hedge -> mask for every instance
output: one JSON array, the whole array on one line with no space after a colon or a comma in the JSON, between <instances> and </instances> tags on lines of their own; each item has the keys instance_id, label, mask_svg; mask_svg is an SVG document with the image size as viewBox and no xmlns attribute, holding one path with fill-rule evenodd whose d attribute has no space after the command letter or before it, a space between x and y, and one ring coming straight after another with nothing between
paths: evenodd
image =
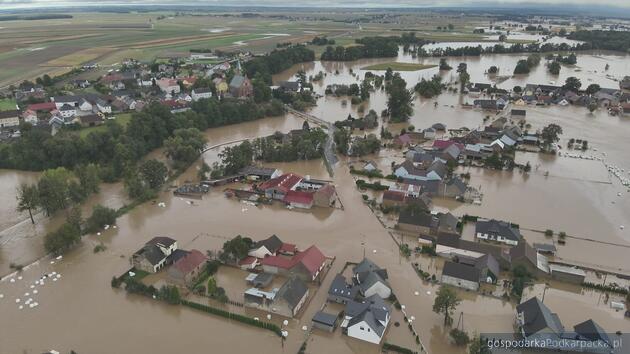
<instances>
[{"instance_id":1,"label":"hedge","mask_svg":"<svg viewBox=\"0 0 630 354\"><path fill-rule=\"evenodd\" d=\"M181 304L188 307L233 320L234 320L250 325L269 330L275 333L279 336L282 336L281 329L276 325L271 323L260 321L255 320L255 319L238 314L231 313L231 312L198 303L185 300L181 300Z\"/></svg>"},{"instance_id":2,"label":"hedge","mask_svg":"<svg viewBox=\"0 0 630 354\"><path fill-rule=\"evenodd\" d=\"M402 347L392 344L385 342L383 345L383 349L386 350L395 352L403 354L417 354L418 352L412 350L407 348Z\"/></svg>"},{"instance_id":3,"label":"hedge","mask_svg":"<svg viewBox=\"0 0 630 354\"><path fill-rule=\"evenodd\" d=\"M371 178L384 178L384 175L379 171L378 170L374 171L366 171L362 170L350 169L350 173L353 174L364 176Z\"/></svg>"},{"instance_id":4,"label":"hedge","mask_svg":"<svg viewBox=\"0 0 630 354\"><path fill-rule=\"evenodd\" d=\"M600 284L596 284L588 282L583 282L581 285L586 288L590 288L602 291L608 292L612 292L617 293L623 295L627 295L629 291L627 289L615 286L604 285Z\"/></svg>"}]
</instances>

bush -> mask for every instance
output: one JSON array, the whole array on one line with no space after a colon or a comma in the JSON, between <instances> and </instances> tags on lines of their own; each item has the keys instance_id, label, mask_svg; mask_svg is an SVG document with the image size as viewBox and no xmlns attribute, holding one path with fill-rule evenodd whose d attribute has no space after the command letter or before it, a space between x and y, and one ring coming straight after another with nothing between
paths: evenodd
<instances>
[{"instance_id":1,"label":"bush","mask_svg":"<svg viewBox=\"0 0 630 354\"><path fill-rule=\"evenodd\" d=\"M470 341L468 334L464 331L455 328L450 331L450 335L454 342L456 346L462 346L467 345Z\"/></svg>"},{"instance_id":2,"label":"bush","mask_svg":"<svg viewBox=\"0 0 630 354\"><path fill-rule=\"evenodd\" d=\"M417 352L407 348L402 347L392 344L385 342L383 345L383 349L385 350L403 354L417 354Z\"/></svg>"},{"instance_id":3,"label":"bush","mask_svg":"<svg viewBox=\"0 0 630 354\"><path fill-rule=\"evenodd\" d=\"M544 233L546 237L552 237L553 235L553 230L549 229L546 229Z\"/></svg>"},{"instance_id":4,"label":"bush","mask_svg":"<svg viewBox=\"0 0 630 354\"><path fill-rule=\"evenodd\" d=\"M100 229L106 225L112 225L115 223L117 216L116 210L99 205L93 207L92 215L86 220L85 233L92 233L96 232Z\"/></svg>"},{"instance_id":5,"label":"bush","mask_svg":"<svg viewBox=\"0 0 630 354\"><path fill-rule=\"evenodd\" d=\"M252 318L247 317L239 314L235 314L224 310L201 304L185 300L181 300L181 304L188 307L208 313L216 315L233 320L234 320L250 325L269 330L273 332L279 336L282 336L281 329L277 325L270 323L261 321L257 321Z\"/></svg>"},{"instance_id":6,"label":"bush","mask_svg":"<svg viewBox=\"0 0 630 354\"><path fill-rule=\"evenodd\" d=\"M158 298L167 302L167 303L175 305L180 303L181 301L181 297L178 288L175 286L166 285L168 286L162 286L157 293L157 298Z\"/></svg>"},{"instance_id":7,"label":"bush","mask_svg":"<svg viewBox=\"0 0 630 354\"><path fill-rule=\"evenodd\" d=\"M103 251L106 250L106 246L101 243L101 244L96 245L93 250L94 253L98 253Z\"/></svg>"}]
</instances>

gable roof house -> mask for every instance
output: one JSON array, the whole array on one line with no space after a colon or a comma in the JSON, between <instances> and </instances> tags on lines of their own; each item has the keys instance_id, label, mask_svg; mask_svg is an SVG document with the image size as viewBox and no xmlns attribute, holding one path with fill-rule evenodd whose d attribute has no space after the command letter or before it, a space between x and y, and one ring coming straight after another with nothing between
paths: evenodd
<instances>
[{"instance_id":1,"label":"gable roof house","mask_svg":"<svg viewBox=\"0 0 630 354\"><path fill-rule=\"evenodd\" d=\"M279 200L283 200L287 193L292 190L295 190L302 179L302 177L298 175L292 173L288 173L269 180L264 182L257 187L264 192L266 197L269 198Z\"/></svg>"},{"instance_id":2,"label":"gable roof house","mask_svg":"<svg viewBox=\"0 0 630 354\"><path fill-rule=\"evenodd\" d=\"M168 94L175 93L175 94L179 93L181 89L177 81L177 80L169 78L161 78L163 79L156 80L156 84L160 89L163 92Z\"/></svg>"},{"instance_id":3,"label":"gable roof house","mask_svg":"<svg viewBox=\"0 0 630 354\"><path fill-rule=\"evenodd\" d=\"M253 246L248 253L249 256L255 257L260 259L264 258L268 256L275 256L282 248L284 244L278 236L272 235L266 239L258 241Z\"/></svg>"},{"instance_id":4,"label":"gable roof house","mask_svg":"<svg viewBox=\"0 0 630 354\"><path fill-rule=\"evenodd\" d=\"M192 90L191 95L193 101L197 101L201 99L207 99L212 97L212 92L210 88L198 88Z\"/></svg>"},{"instance_id":5,"label":"gable roof house","mask_svg":"<svg viewBox=\"0 0 630 354\"><path fill-rule=\"evenodd\" d=\"M516 306L517 314L516 318L520 333L524 338L553 339L558 339L564 334L564 328L557 314L552 312L549 308L536 297L534 297Z\"/></svg>"},{"instance_id":6,"label":"gable roof house","mask_svg":"<svg viewBox=\"0 0 630 354\"><path fill-rule=\"evenodd\" d=\"M415 166L411 161L406 160L395 168L394 175L400 178L426 181L431 180L440 181L443 177L443 173L445 173L445 169L442 169L438 164L434 165L432 164L433 168L426 169L422 169Z\"/></svg>"},{"instance_id":7,"label":"gable roof house","mask_svg":"<svg viewBox=\"0 0 630 354\"><path fill-rule=\"evenodd\" d=\"M462 198L465 194L468 189L468 185L464 181L458 177L450 178L446 183L441 183L438 195L442 197L453 198Z\"/></svg>"},{"instance_id":8,"label":"gable roof house","mask_svg":"<svg viewBox=\"0 0 630 354\"><path fill-rule=\"evenodd\" d=\"M400 191L387 190L383 192L382 199L382 205L385 207L399 207L405 204L406 196L404 192Z\"/></svg>"},{"instance_id":9,"label":"gable roof house","mask_svg":"<svg viewBox=\"0 0 630 354\"><path fill-rule=\"evenodd\" d=\"M400 211L398 222L396 226L399 229L405 231L423 234L430 234L437 230L439 223L439 219L435 216L425 211L417 211L404 209Z\"/></svg>"},{"instance_id":10,"label":"gable roof house","mask_svg":"<svg viewBox=\"0 0 630 354\"><path fill-rule=\"evenodd\" d=\"M279 289L274 299L272 306L272 311L281 315L292 318L297 315L300 310L305 303L309 294L309 290L305 283L298 277L290 277Z\"/></svg>"},{"instance_id":11,"label":"gable roof house","mask_svg":"<svg viewBox=\"0 0 630 354\"><path fill-rule=\"evenodd\" d=\"M330 287L328 291L328 301L343 304L345 304L350 301L354 301L357 296L359 291L359 287L347 283L346 278L341 274L337 274L333 280Z\"/></svg>"},{"instance_id":12,"label":"gable roof house","mask_svg":"<svg viewBox=\"0 0 630 354\"><path fill-rule=\"evenodd\" d=\"M261 263L265 272L273 274L279 274L287 276L297 276L306 281L315 281L325 266L326 259L322 252L314 245L301 252L298 252L291 257L279 256L269 256L263 259Z\"/></svg>"},{"instance_id":13,"label":"gable roof house","mask_svg":"<svg viewBox=\"0 0 630 354\"><path fill-rule=\"evenodd\" d=\"M359 288L362 296L366 298L376 295L383 299L389 298L391 294L391 288L387 281L388 277L387 271L383 269L367 258L364 258L360 263L353 268L353 281Z\"/></svg>"},{"instance_id":14,"label":"gable roof house","mask_svg":"<svg viewBox=\"0 0 630 354\"><path fill-rule=\"evenodd\" d=\"M191 284L203 270L203 269L206 264L208 257L196 249L193 249L174 262L168 270L168 274L174 282L184 285Z\"/></svg>"},{"instance_id":15,"label":"gable roof house","mask_svg":"<svg viewBox=\"0 0 630 354\"><path fill-rule=\"evenodd\" d=\"M313 197L314 193L312 192L303 191L289 190L284 196L283 200L289 207L293 208L308 209L312 208L313 204Z\"/></svg>"},{"instance_id":16,"label":"gable roof house","mask_svg":"<svg viewBox=\"0 0 630 354\"><path fill-rule=\"evenodd\" d=\"M1 111L0 114L0 128L3 128L19 126L19 120L20 112L17 110L10 110L8 111Z\"/></svg>"},{"instance_id":17,"label":"gable roof house","mask_svg":"<svg viewBox=\"0 0 630 354\"><path fill-rule=\"evenodd\" d=\"M475 231L476 238L486 240L499 242L514 246L518 244L522 237L519 230L506 222L492 219L487 221L477 221Z\"/></svg>"},{"instance_id":18,"label":"gable roof house","mask_svg":"<svg viewBox=\"0 0 630 354\"><path fill-rule=\"evenodd\" d=\"M344 313L345 317L341 327L346 328L346 332L348 336L376 344L380 343L384 335L390 320L390 307L382 299L377 296L371 296L363 302L358 302L352 301L347 304Z\"/></svg>"},{"instance_id":19,"label":"gable roof house","mask_svg":"<svg viewBox=\"0 0 630 354\"><path fill-rule=\"evenodd\" d=\"M335 204L336 198L336 191L335 187L331 184L325 184L324 186L316 190L313 194L313 205L320 207L329 207Z\"/></svg>"},{"instance_id":20,"label":"gable roof house","mask_svg":"<svg viewBox=\"0 0 630 354\"><path fill-rule=\"evenodd\" d=\"M168 258L177 248L177 241L168 237L155 237L149 241L139 250L134 253L131 258L131 263L134 268L151 273L155 273L164 267L168 262Z\"/></svg>"},{"instance_id":21,"label":"gable roof house","mask_svg":"<svg viewBox=\"0 0 630 354\"><path fill-rule=\"evenodd\" d=\"M463 288L468 290L477 291L479 288L479 281L481 273L480 270L475 267L461 263L457 263L449 261L446 261L442 270L441 283Z\"/></svg>"},{"instance_id":22,"label":"gable roof house","mask_svg":"<svg viewBox=\"0 0 630 354\"><path fill-rule=\"evenodd\" d=\"M550 274L550 270L547 257L539 253L531 246L526 242L522 241L516 246L511 248L509 251L509 260L512 267L519 265L523 266L532 274L539 276L547 276Z\"/></svg>"}]
</instances>

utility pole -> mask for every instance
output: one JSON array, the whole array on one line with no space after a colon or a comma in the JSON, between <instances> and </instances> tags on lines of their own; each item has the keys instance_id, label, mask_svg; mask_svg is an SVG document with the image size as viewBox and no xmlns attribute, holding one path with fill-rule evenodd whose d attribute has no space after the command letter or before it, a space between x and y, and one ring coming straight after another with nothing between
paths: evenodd
<instances>
[{"instance_id":1,"label":"utility pole","mask_svg":"<svg viewBox=\"0 0 630 354\"><path fill-rule=\"evenodd\" d=\"M542 301L540 302L544 303L544 302L546 291L548 287L548 283L545 283L542 297Z\"/></svg>"}]
</instances>

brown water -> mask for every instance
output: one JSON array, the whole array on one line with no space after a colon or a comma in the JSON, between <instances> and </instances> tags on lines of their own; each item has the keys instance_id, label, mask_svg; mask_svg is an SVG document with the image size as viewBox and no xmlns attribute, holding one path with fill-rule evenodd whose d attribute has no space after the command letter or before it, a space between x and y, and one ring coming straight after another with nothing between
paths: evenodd
<instances>
[{"instance_id":1,"label":"brown water","mask_svg":"<svg viewBox=\"0 0 630 354\"><path fill-rule=\"evenodd\" d=\"M364 253L389 271L391 285L409 314L417 317L416 325L422 341L431 353L452 353L458 350L449 344L440 317L431 310L436 287L421 281L407 260L400 258L396 244L363 202L347 169L347 160L341 159L333 180L345 209L315 209L310 212L287 210L279 205L254 207L223 197L222 188L213 189L203 200L191 204L167 191L158 198L166 204L165 209L149 202L118 219L117 228L86 237L81 245L53 264L45 259L22 272L22 280L0 282L0 314L0 353L38 353L51 348L65 352L73 349L80 353L171 353L180 351L184 342L190 352L205 352L210 348L224 352L245 353L255 347L259 353L296 353L305 336L301 329L324 303L329 283L346 261L359 261ZM289 338L284 345L273 334L184 308L170 306L109 288L110 278L128 269L130 255L152 237L162 235L177 238L181 247L211 250L219 248L225 240L239 234L258 240L274 234L303 248L315 243L326 255L337 257L330 272L300 318L289 321ZM516 173L471 170L473 185L481 185L484 196L483 204L479 206L442 202L457 214L467 213L508 219L528 228L550 228L570 234L629 244L628 234L617 227L622 224L630 226L627 192L618 197L619 183L611 179L599 164L565 158L519 154L517 158L542 167L526 176ZM590 115L580 108L529 109L528 119L535 128L552 121L558 121L565 129L564 139L571 137L587 138L591 146L607 152L607 159L617 164L627 163L629 126L627 121L601 113ZM512 332L514 306L499 299L461 292L463 301L456 311L456 324L460 313L464 313L464 328L470 332ZM25 215L11 214L11 207L6 207L8 217L3 217L2 267L15 260L41 257L41 235L58 221L39 220L34 231L25 221ZM453 94L439 97L440 106L435 110L431 101L417 101L412 124L422 128L439 121L454 127L465 125L474 127L482 123L483 113L453 107L461 98ZM287 116L209 130L207 134L210 146L297 128L303 124L300 120ZM628 250L591 243L580 246L577 240L569 239L559 252L560 257L619 268L630 267L624 256ZM342 336L338 330L333 335L316 332L310 337L307 351L315 353L379 353L378 347ZM271 164L282 169L320 178L329 178L321 160L295 163ZM339 99L321 99L314 112L322 118L333 121L345 116L351 107L342 108ZM324 82L348 78L347 69L379 61L363 61L359 63L313 63L305 66L310 72L339 67L341 75L328 74ZM2 196L5 206L14 200L12 191L20 180L37 176L7 170L0 177L5 181ZM93 202L123 204L122 186L104 186ZM414 341L405 326L390 327L386 340L403 346L414 347ZM62 278L55 282L48 281L34 297L29 286L44 273L51 271L61 272ZM475 58L483 63L479 69L469 66L473 80L481 80L479 75L493 60L515 62L519 56ZM39 303L38 307L19 310L15 298L25 301L25 291ZM600 316L597 321L608 331L617 330L620 322ZM377 93L369 103L378 111L384 109L385 95ZM379 155L386 166L399 152L383 151ZM610 56L611 68L627 67L627 61ZM195 179L197 165L193 167L176 182ZM203 159L210 163L217 160L218 149L204 153ZM108 246L106 251L94 255L92 249L98 241ZM425 259L411 259L434 267L438 271L439 261ZM558 313L571 311L559 301L553 307ZM298 68L294 68L275 79L289 78ZM597 74L581 72L594 80L605 80ZM580 60L597 62L597 57L580 56ZM401 314L395 310L393 320L402 322ZM410 78L426 73L403 73ZM226 277L226 284L239 281ZM248 310L246 315L261 316ZM13 241L4 244L6 236Z\"/></svg>"}]
</instances>

